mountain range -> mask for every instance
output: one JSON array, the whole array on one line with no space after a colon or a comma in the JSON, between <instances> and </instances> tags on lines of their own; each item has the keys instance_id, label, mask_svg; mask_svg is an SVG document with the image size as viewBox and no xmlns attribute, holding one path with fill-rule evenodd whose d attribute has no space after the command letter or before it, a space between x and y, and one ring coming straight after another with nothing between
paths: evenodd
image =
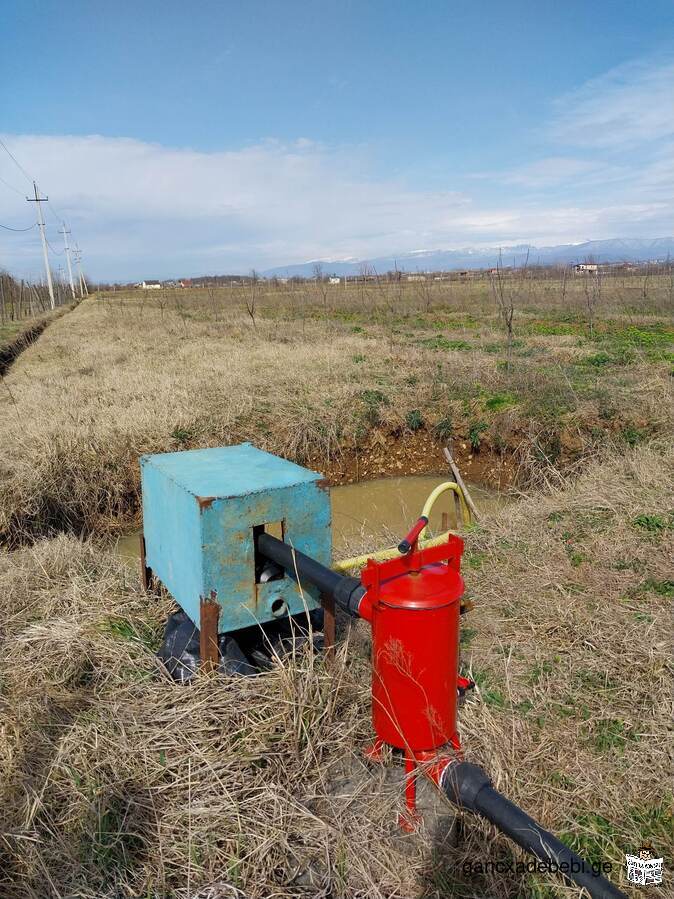
<instances>
[{"instance_id":1,"label":"mountain range","mask_svg":"<svg viewBox=\"0 0 674 899\"><path fill-rule=\"evenodd\" d=\"M605 263L663 261L674 256L674 237L650 239L630 238L586 241L582 243L540 247L523 244L498 248L469 248L454 250L427 250L370 259L323 259L272 268L262 273L268 277L314 277L316 265L320 265L324 275L357 275L366 267L380 274L397 269L408 272L445 271L496 267L500 254L503 266L522 266L527 259L530 265L570 264L590 260Z\"/></svg>"}]
</instances>

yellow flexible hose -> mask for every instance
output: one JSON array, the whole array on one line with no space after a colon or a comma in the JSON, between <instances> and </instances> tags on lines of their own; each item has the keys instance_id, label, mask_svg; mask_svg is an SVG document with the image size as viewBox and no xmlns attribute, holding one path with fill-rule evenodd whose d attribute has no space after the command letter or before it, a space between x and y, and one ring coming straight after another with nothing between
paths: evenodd
<instances>
[{"instance_id":1,"label":"yellow flexible hose","mask_svg":"<svg viewBox=\"0 0 674 899\"><path fill-rule=\"evenodd\" d=\"M399 550L395 547L385 549L338 561L332 565L332 569L337 572L342 572L357 568L362 568L369 560L382 561L399 556ZM454 482L444 482L436 487L429 495L425 503L421 514L428 518L438 497L449 490L459 496L464 523L469 523L472 519L472 515L459 486ZM452 531L448 531L431 539L423 539L423 535L429 530L425 527L418 545L421 549L438 545L446 541Z\"/></svg>"},{"instance_id":2,"label":"yellow flexible hose","mask_svg":"<svg viewBox=\"0 0 674 899\"><path fill-rule=\"evenodd\" d=\"M461 489L457 483L452 481L442 483L435 488L429 495L425 503L421 515L430 519L430 514L435 503L442 494L448 491L454 492L459 498L461 504L462 516L464 523L470 523L472 516ZM425 527L420 536L423 541L429 527Z\"/></svg>"}]
</instances>

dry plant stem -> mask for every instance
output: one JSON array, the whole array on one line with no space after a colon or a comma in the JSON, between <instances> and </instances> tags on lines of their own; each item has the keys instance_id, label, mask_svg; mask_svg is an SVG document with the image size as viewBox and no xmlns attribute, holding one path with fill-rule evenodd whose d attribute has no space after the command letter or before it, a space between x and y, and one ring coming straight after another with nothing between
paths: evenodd
<instances>
[{"instance_id":1,"label":"dry plant stem","mask_svg":"<svg viewBox=\"0 0 674 899\"><path fill-rule=\"evenodd\" d=\"M461 489L466 502L470 509L475 520L479 520L480 516L479 512L461 475L459 469L454 460L448 447L444 447L443 452L448 463L453 476L456 482ZM460 520L457 517L457 522Z\"/></svg>"}]
</instances>

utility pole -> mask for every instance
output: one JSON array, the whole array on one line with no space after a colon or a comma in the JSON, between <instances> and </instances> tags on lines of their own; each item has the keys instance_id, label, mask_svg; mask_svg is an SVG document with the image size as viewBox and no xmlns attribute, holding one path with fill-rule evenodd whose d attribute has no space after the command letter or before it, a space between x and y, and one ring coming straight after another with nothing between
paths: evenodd
<instances>
[{"instance_id":1,"label":"utility pole","mask_svg":"<svg viewBox=\"0 0 674 899\"><path fill-rule=\"evenodd\" d=\"M67 235L71 233L70 231L66 229L65 222L62 222L62 229L61 233L63 234L65 251L71 292L73 300L76 298L74 285L70 253L70 248Z\"/></svg>"},{"instance_id":2,"label":"utility pole","mask_svg":"<svg viewBox=\"0 0 674 899\"><path fill-rule=\"evenodd\" d=\"M88 291L85 278L82 273L81 264L81 251L76 243L74 250L76 263L78 269L80 298L82 298L86 295L88 295Z\"/></svg>"},{"instance_id":3,"label":"utility pole","mask_svg":"<svg viewBox=\"0 0 674 899\"><path fill-rule=\"evenodd\" d=\"M37 186L34 181L33 183L35 198L26 197L27 202L36 202L37 214L37 222L40 232L46 273L49 292L51 309L55 309L55 303L53 286L51 273L49 265L47 245L45 231L45 225L41 207L41 202L48 201L48 197L40 198Z\"/></svg>"}]
</instances>

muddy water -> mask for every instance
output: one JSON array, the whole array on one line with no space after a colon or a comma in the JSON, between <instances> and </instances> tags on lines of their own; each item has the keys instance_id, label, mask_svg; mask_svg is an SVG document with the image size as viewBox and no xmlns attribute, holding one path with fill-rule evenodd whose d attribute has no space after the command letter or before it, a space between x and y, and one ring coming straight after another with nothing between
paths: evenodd
<instances>
[{"instance_id":1,"label":"muddy water","mask_svg":"<svg viewBox=\"0 0 674 899\"><path fill-rule=\"evenodd\" d=\"M367 481L331 488L333 523L333 544L335 551L360 542L371 542L372 536L389 537L389 545L401 539L421 513L425 500L434 488L448 479L446 475L420 475ZM436 501L429 523L430 530L434 533L440 533L442 522L442 512L447 513L449 528L461 529L455 518L453 494L447 492ZM480 512L486 516L493 513L507 501L505 496L481 487L468 484L468 488L475 504Z\"/></svg>"},{"instance_id":2,"label":"muddy water","mask_svg":"<svg viewBox=\"0 0 674 899\"><path fill-rule=\"evenodd\" d=\"M420 515L427 496L437 485L448 479L446 475L424 475L380 479L333 487L330 492L331 496L333 525L333 547L337 558L342 551L358 550L360 544L372 545L374 539L381 542L382 548L397 543ZM467 484L475 504L482 515L488 517L509 501L507 496L479 486ZM453 495L448 492L440 497L434 507L429 524L431 532L440 533L443 512L447 513L449 528L461 530L455 519ZM139 558L139 531L119 538L116 549L119 555L131 561Z\"/></svg>"}]
</instances>

